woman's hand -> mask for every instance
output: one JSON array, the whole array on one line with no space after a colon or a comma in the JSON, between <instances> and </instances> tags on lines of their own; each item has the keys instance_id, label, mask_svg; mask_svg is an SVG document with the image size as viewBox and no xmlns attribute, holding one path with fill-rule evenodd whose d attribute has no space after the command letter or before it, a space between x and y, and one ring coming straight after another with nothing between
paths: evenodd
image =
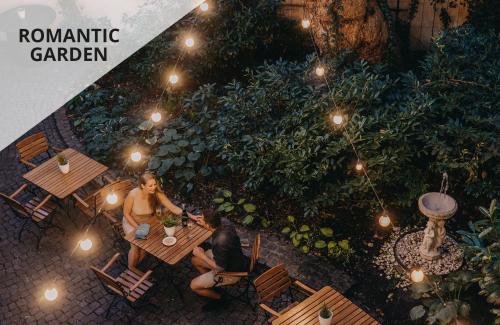
<instances>
[{"instance_id":1,"label":"woman's hand","mask_svg":"<svg viewBox=\"0 0 500 325\"><path fill-rule=\"evenodd\" d=\"M187 213L187 214L189 217L190 218L194 221L199 224L201 224L202 221L204 224L203 216L201 215L194 215L188 212Z\"/></svg>"}]
</instances>

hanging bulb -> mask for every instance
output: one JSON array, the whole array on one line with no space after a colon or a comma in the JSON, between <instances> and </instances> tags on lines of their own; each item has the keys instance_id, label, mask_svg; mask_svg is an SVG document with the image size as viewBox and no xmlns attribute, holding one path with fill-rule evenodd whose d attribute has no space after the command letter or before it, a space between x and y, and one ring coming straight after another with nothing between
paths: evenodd
<instances>
[{"instance_id":1,"label":"hanging bulb","mask_svg":"<svg viewBox=\"0 0 500 325\"><path fill-rule=\"evenodd\" d=\"M179 78L177 75L177 74L174 73L170 75L169 78L169 82L172 84L176 84L178 82Z\"/></svg>"},{"instance_id":2,"label":"hanging bulb","mask_svg":"<svg viewBox=\"0 0 500 325\"><path fill-rule=\"evenodd\" d=\"M381 216L380 215L379 221L378 219L380 225L383 227L386 227L390 225L391 223L391 222L390 218L386 215L385 214Z\"/></svg>"},{"instance_id":3,"label":"hanging bulb","mask_svg":"<svg viewBox=\"0 0 500 325\"><path fill-rule=\"evenodd\" d=\"M355 166L356 171L362 171L363 169L363 164L359 161L358 161Z\"/></svg>"},{"instance_id":4,"label":"hanging bulb","mask_svg":"<svg viewBox=\"0 0 500 325\"><path fill-rule=\"evenodd\" d=\"M200 10L205 12L208 11L209 7L208 3L206 2L202 2L204 3L200 4L199 9L200 7Z\"/></svg>"},{"instance_id":5,"label":"hanging bulb","mask_svg":"<svg viewBox=\"0 0 500 325\"><path fill-rule=\"evenodd\" d=\"M184 43L185 43L186 46L190 48L193 47L195 42L193 38L191 37L187 37L189 38L186 38Z\"/></svg>"},{"instance_id":6,"label":"hanging bulb","mask_svg":"<svg viewBox=\"0 0 500 325\"><path fill-rule=\"evenodd\" d=\"M118 197L113 191L109 193L106 197L106 202L111 205L116 204L118 200Z\"/></svg>"},{"instance_id":7,"label":"hanging bulb","mask_svg":"<svg viewBox=\"0 0 500 325\"><path fill-rule=\"evenodd\" d=\"M323 68L320 64L320 66L316 67L315 72L318 77L324 76L325 72L324 66Z\"/></svg>"},{"instance_id":8,"label":"hanging bulb","mask_svg":"<svg viewBox=\"0 0 500 325\"><path fill-rule=\"evenodd\" d=\"M303 19L301 23L303 28L306 29L310 27L310 20L308 19Z\"/></svg>"},{"instance_id":9,"label":"hanging bulb","mask_svg":"<svg viewBox=\"0 0 500 325\"><path fill-rule=\"evenodd\" d=\"M142 156L142 154L138 151L137 150L132 152L130 157L132 161L137 162L141 160Z\"/></svg>"},{"instance_id":10,"label":"hanging bulb","mask_svg":"<svg viewBox=\"0 0 500 325\"><path fill-rule=\"evenodd\" d=\"M161 119L162 117L160 112L156 111L151 114L151 120L156 123L161 121Z\"/></svg>"},{"instance_id":11,"label":"hanging bulb","mask_svg":"<svg viewBox=\"0 0 500 325\"><path fill-rule=\"evenodd\" d=\"M86 251L90 250L92 247L92 243L91 239L87 238L85 239L80 241L79 244L81 250Z\"/></svg>"},{"instance_id":12,"label":"hanging bulb","mask_svg":"<svg viewBox=\"0 0 500 325\"><path fill-rule=\"evenodd\" d=\"M45 299L49 301L54 301L58 296L58 292L56 288L50 288L45 290L44 295Z\"/></svg>"},{"instance_id":13,"label":"hanging bulb","mask_svg":"<svg viewBox=\"0 0 500 325\"><path fill-rule=\"evenodd\" d=\"M421 269L417 269L412 271L410 277L413 282L418 283L423 281L424 277L424 273Z\"/></svg>"},{"instance_id":14,"label":"hanging bulb","mask_svg":"<svg viewBox=\"0 0 500 325\"><path fill-rule=\"evenodd\" d=\"M343 119L342 115L336 114L334 116L333 114L332 120L334 124L338 125L342 124L343 120Z\"/></svg>"}]
</instances>

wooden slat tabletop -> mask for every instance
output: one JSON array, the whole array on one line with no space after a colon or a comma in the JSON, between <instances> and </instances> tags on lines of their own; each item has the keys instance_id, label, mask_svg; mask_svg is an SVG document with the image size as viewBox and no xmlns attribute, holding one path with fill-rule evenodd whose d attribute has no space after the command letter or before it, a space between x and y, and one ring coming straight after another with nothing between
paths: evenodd
<instances>
[{"instance_id":1,"label":"wooden slat tabletop","mask_svg":"<svg viewBox=\"0 0 500 325\"><path fill-rule=\"evenodd\" d=\"M281 324L306 325L319 324L318 314L324 303L332 310L333 314L332 324L340 325L343 324L347 325L358 324L362 325L369 324L380 324L364 311L331 287L328 286L323 288L283 314L272 322L273 325Z\"/></svg>"},{"instance_id":2,"label":"wooden slat tabletop","mask_svg":"<svg viewBox=\"0 0 500 325\"><path fill-rule=\"evenodd\" d=\"M66 174L61 173L58 166L57 157L53 157L27 173L23 175L25 179L60 199L64 199L106 171L107 167L69 147L61 153L68 159L70 166L70 171Z\"/></svg>"},{"instance_id":3,"label":"wooden slat tabletop","mask_svg":"<svg viewBox=\"0 0 500 325\"><path fill-rule=\"evenodd\" d=\"M127 241L145 250L149 253L169 264L173 265L177 263L186 256L190 254L195 247L198 246L212 236L212 232L196 224L191 227L178 227L174 235L177 239L177 242L172 246L168 247L162 244L162 239L166 237L166 235L162 225L155 221L151 226L150 231L146 239L135 239L133 231L125 237Z\"/></svg>"}]
</instances>

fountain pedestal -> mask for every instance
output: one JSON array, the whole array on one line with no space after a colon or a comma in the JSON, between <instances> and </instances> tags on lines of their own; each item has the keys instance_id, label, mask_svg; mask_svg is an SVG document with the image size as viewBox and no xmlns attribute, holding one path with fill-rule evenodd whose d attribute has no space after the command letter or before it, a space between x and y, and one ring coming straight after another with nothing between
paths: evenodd
<instances>
[{"instance_id":1,"label":"fountain pedestal","mask_svg":"<svg viewBox=\"0 0 500 325\"><path fill-rule=\"evenodd\" d=\"M421 257L427 260L432 260L439 259L441 254L439 249L446 237L445 223L447 219L451 218L456 212L458 207L456 201L450 196L446 194L437 192L430 192L420 196L418 203L420 212L428 218L427 226L424 231L424 236L421 244L419 250Z\"/></svg>"}]
</instances>

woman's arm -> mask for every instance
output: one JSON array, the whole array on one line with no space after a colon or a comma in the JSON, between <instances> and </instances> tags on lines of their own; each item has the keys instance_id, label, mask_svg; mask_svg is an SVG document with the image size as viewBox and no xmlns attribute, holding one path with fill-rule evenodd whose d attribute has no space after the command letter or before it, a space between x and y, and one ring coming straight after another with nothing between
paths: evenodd
<instances>
[{"instance_id":1,"label":"woman's arm","mask_svg":"<svg viewBox=\"0 0 500 325\"><path fill-rule=\"evenodd\" d=\"M123 212L124 216L128 222L132 227L137 228L138 226L137 222L135 220L132 215L133 196L130 191L124 202L123 208Z\"/></svg>"},{"instance_id":2,"label":"woman's arm","mask_svg":"<svg viewBox=\"0 0 500 325\"><path fill-rule=\"evenodd\" d=\"M181 215L183 210L181 209L183 208L178 207L171 202L164 193L158 192L157 196L161 204L163 205L173 213L177 215Z\"/></svg>"}]
</instances>

